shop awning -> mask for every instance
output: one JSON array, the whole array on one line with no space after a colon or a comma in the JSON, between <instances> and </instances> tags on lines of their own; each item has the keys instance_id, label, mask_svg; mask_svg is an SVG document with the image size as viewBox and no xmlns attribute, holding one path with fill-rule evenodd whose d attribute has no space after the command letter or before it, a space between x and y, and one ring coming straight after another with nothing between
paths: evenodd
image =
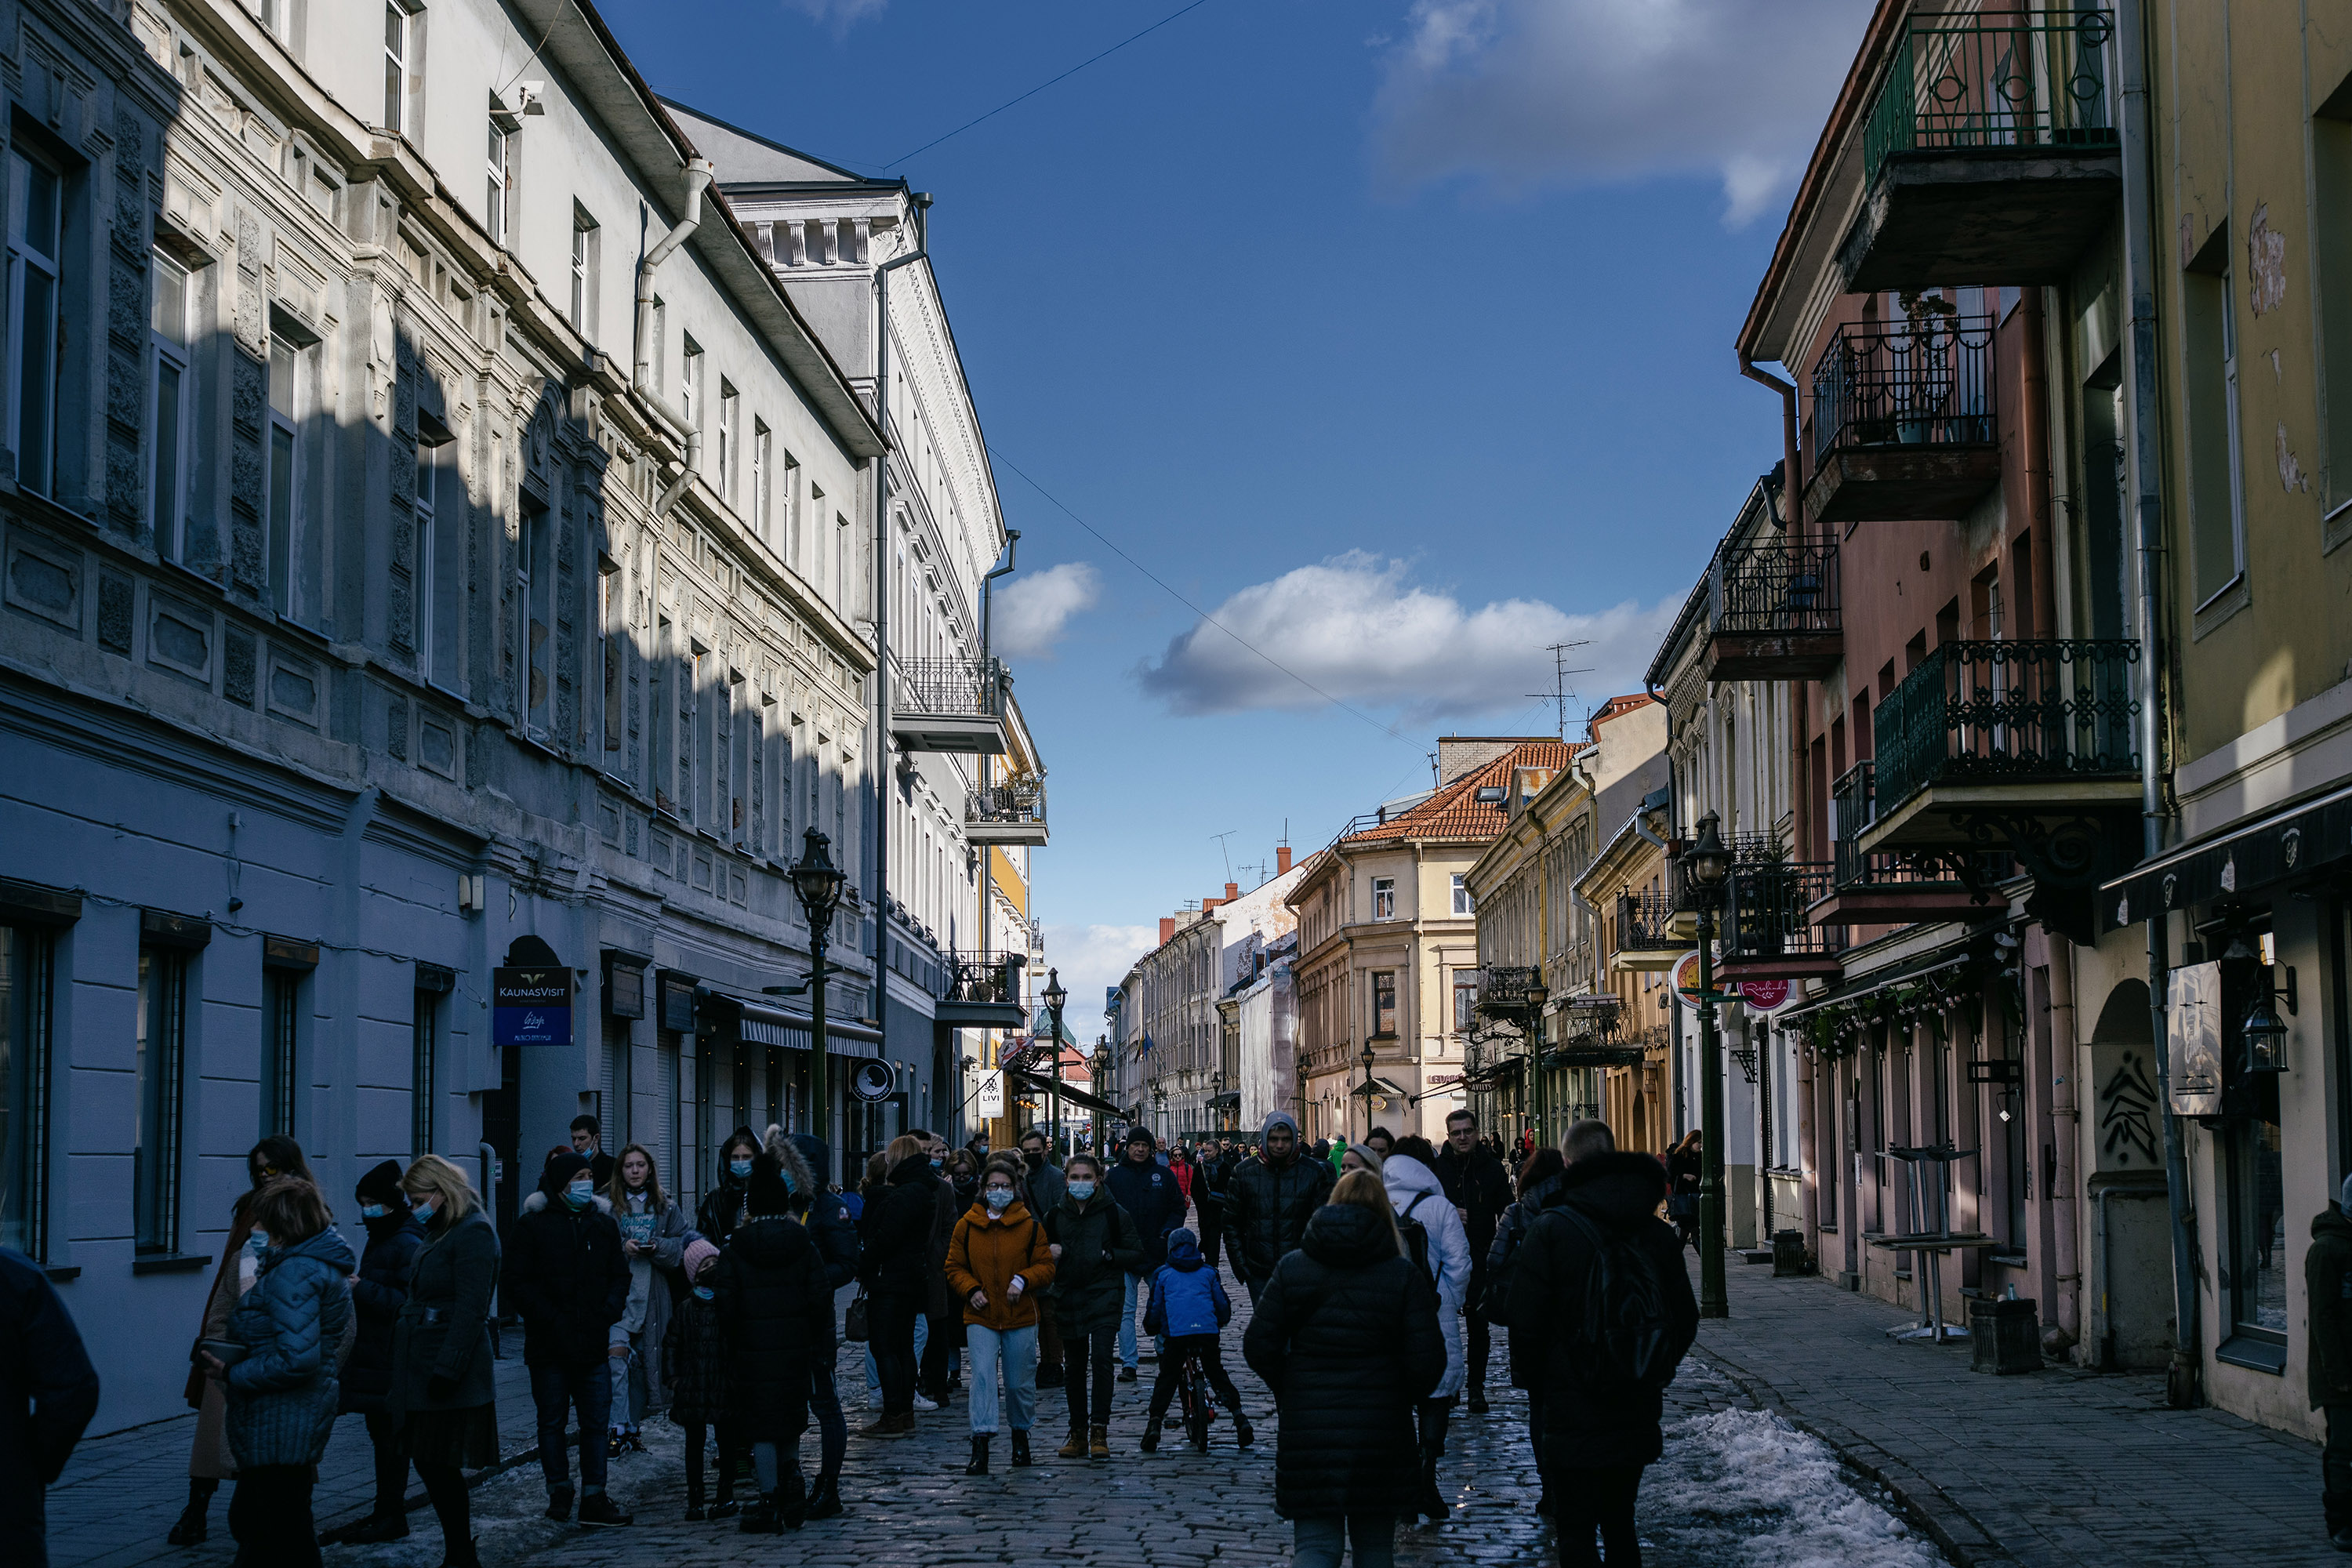
<instances>
[{"instance_id":1,"label":"shop awning","mask_svg":"<svg viewBox=\"0 0 2352 1568\"><path fill-rule=\"evenodd\" d=\"M2221 829L2140 865L2127 874L2103 884L2095 900L2100 929L2109 931L2174 910L2231 896L2243 896L2273 887L2352 856L2352 786L2346 786L2272 812L2241 826Z\"/></svg>"},{"instance_id":2,"label":"shop awning","mask_svg":"<svg viewBox=\"0 0 2352 1568\"><path fill-rule=\"evenodd\" d=\"M743 1041L805 1051L814 1049L812 1016L740 998L731 998L739 1011L738 1032ZM881 1058L881 1031L856 1022L828 1017L825 1029L828 1056L865 1058Z\"/></svg>"},{"instance_id":3,"label":"shop awning","mask_svg":"<svg viewBox=\"0 0 2352 1568\"><path fill-rule=\"evenodd\" d=\"M1368 1097L1383 1096L1393 1099L1408 1098L1409 1091L1391 1080L1374 1076L1364 1083L1356 1085L1349 1092L1352 1097Z\"/></svg>"},{"instance_id":4,"label":"shop awning","mask_svg":"<svg viewBox=\"0 0 2352 1568\"><path fill-rule=\"evenodd\" d=\"M1806 1003L1792 1006L1768 1018L1771 1026L1784 1029L1801 1019L1830 1006L1852 1003L1929 976L1984 963L1983 956L1974 950L1946 947L1853 979Z\"/></svg>"},{"instance_id":5,"label":"shop awning","mask_svg":"<svg viewBox=\"0 0 2352 1568\"><path fill-rule=\"evenodd\" d=\"M1213 1110L1238 1109L1241 1101L1241 1096L1238 1090L1228 1090L1211 1097L1207 1103L1208 1108Z\"/></svg>"},{"instance_id":6,"label":"shop awning","mask_svg":"<svg viewBox=\"0 0 2352 1568\"><path fill-rule=\"evenodd\" d=\"M1052 1079L1013 1068L1003 1069L1010 1088L1023 1094L1040 1096L1057 1096L1062 1101L1114 1117L1124 1116L1124 1112L1113 1103L1066 1082L1056 1086Z\"/></svg>"},{"instance_id":7,"label":"shop awning","mask_svg":"<svg viewBox=\"0 0 2352 1568\"><path fill-rule=\"evenodd\" d=\"M1475 1072L1465 1074L1462 1080L1464 1088L1480 1090L1491 1089L1505 1082L1516 1079L1524 1068L1524 1058L1512 1055L1481 1068Z\"/></svg>"}]
</instances>

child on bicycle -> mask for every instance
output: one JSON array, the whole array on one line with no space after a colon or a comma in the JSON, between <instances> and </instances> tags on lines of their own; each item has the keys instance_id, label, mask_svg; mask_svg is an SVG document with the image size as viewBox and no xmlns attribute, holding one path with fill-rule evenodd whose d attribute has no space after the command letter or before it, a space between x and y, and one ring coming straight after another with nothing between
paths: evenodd
<instances>
[{"instance_id":1,"label":"child on bicycle","mask_svg":"<svg viewBox=\"0 0 2352 1568\"><path fill-rule=\"evenodd\" d=\"M1177 1395L1187 1363L1197 1361L1212 1389L1233 1414L1238 1445L1246 1447L1254 1441L1254 1429L1243 1412L1238 1390L1221 1363L1220 1331L1232 1317L1232 1305L1216 1269L1207 1267L1193 1232L1181 1227L1167 1234L1166 1262L1154 1273L1145 1325L1147 1331L1164 1338L1141 1450L1156 1452L1168 1408Z\"/></svg>"}]
</instances>

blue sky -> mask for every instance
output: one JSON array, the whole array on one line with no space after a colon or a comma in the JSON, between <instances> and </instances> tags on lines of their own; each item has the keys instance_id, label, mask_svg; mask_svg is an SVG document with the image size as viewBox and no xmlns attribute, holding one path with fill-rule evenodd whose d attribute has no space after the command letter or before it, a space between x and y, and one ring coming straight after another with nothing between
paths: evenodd
<instances>
[{"instance_id":1,"label":"blue sky","mask_svg":"<svg viewBox=\"0 0 2352 1568\"><path fill-rule=\"evenodd\" d=\"M1635 688L1656 638L1754 478L1779 457L1778 400L1738 375L1731 341L1870 6L1857 0L1210 0L1143 40L895 169L935 195L930 246L988 437L1022 569L998 607L1025 711L1047 759L1054 845L1037 858L1037 913L1073 996L1096 998L1179 903L1220 891L1227 868L1268 860L1285 829L1302 856L1379 800L1426 785L1435 734L1549 732L1550 642L1579 637L1583 702ZM1183 0L612 0L605 16L656 89L830 160L875 170L1175 11ZM1118 558L1006 465L1008 460L1181 594L1294 673L1276 668Z\"/></svg>"}]
</instances>

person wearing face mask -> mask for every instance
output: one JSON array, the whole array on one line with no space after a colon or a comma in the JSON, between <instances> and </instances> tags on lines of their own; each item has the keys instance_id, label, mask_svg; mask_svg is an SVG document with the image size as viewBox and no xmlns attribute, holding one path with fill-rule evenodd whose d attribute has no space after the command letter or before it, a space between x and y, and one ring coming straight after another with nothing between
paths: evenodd
<instances>
[{"instance_id":1,"label":"person wearing face mask","mask_svg":"<svg viewBox=\"0 0 2352 1568\"><path fill-rule=\"evenodd\" d=\"M463 1473L496 1463L500 1450L494 1399L495 1358L488 1322L501 1256L498 1234L464 1172L445 1158L420 1154L399 1181L399 1202L422 1230L423 1240L394 1330L386 1414L398 1421L400 1451L416 1468L442 1529L446 1568L480 1568L470 1531L470 1497Z\"/></svg>"},{"instance_id":2,"label":"person wearing face mask","mask_svg":"<svg viewBox=\"0 0 2352 1568\"><path fill-rule=\"evenodd\" d=\"M841 1195L824 1184L823 1173L829 1165L829 1149L812 1133L783 1136L779 1128L770 1128L765 1149L793 1185L793 1215L807 1230L823 1261L828 1298L856 1279L860 1253L859 1238ZM809 1492L806 1515L813 1521L835 1517L845 1511L839 1494L839 1478L845 1459L847 1427L835 1383L833 1358L822 1356L812 1361L809 1396L811 1415L820 1431L820 1474Z\"/></svg>"},{"instance_id":3,"label":"person wearing face mask","mask_svg":"<svg viewBox=\"0 0 2352 1568\"><path fill-rule=\"evenodd\" d=\"M748 1125L736 1128L719 1150L717 1182L703 1197L697 1210L694 1230L721 1247L743 1220L749 1176L755 1158L761 1151L761 1141Z\"/></svg>"},{"instance_id":4,"label":"person wearing face mask","mask_svg":"<svg viewBox=\"0 0 2352 1568\"><path fill-rule=\"evenodd\" d=\"M1140 1126L1129 1132L1122 1156L1108 1174L1106 1184L1111 1195L1134 1219L1142 1247L1142 1258L1129 1269L1124 1292L1118 1346L1121 1382L1135 1382L1140 1356L1134 1326L1139 1304L1148 1306L1148 1279L1165 1260L1166 1236L1183 1222L1189 1206L1172 1173L1157 1161L1155 1136Z\"/></svg>"},{"instance_id":5,"label":"person wearing face mask","mask_svg":"<svg viewBox=\"0 0 2352 1568\"><path fill-rule=\"evenodd\" d=\"M1032 1463L1029 1436L1034 1412L1038 1292L1055 1279L1055 1263L1044 1226L1022 1201L1019 1189L1022 1169L1016 1158L992 1157L982 1178L979 1201L956 1223L945 1268L951 1286L962 1301L964 1325L972 1361L970 1413L972 1450L967 1476L987 1475L991 1442L999 1424L999 1369L1004 1410L1011 1430L1011 1464L1021 1468Z\"/></svg>"},{"instance_id":6,"label":"person wearing face mask","mask_svg":"<svg viewBox=\"0 0 2352 1568\"><path fill-rule=\"evenodd\" d=\"M1104 1459L1111 1457L1108 1436L1113 1394L1113 1362L1119 1312L1129 1270L1140 1265L1143 1247L1131 1216L1108 1194L1099 1161L1090 1154L1072 1154L1065 1168L1065 1191L1044 1222L1056 1276L1048 1295L1061 1334L1069 1430L1058 1458Z\"/></svg>"},{"instance_id":7,"label":"person wearing face mask","mask_svg":"<svg viewBox=\"0 0 2352 1568\"><path fill-rule=\"evenodd\" d=\"M340 1381L340 1414L361 1413L374 1454L375 1505L367 1519L340 1533L338 1540L352 1543L384 1542L407 1536L405 1497L409 1461L399 1443L400 1423L384 1409L391 1381L394 1329L425 1234L400 1192L401 1166L389 1159L367 1171L354 1189L367 1238L350 1292L358 1327L355 1346Z\"/></svg>"},{"instance_id":8,"label":"person wearing face mask","mask_svg":"<svg viewBox=\"0 0 2352 1568\"><path fill-rule=\"evenodd\" d=\"M632 1142L618 1155L607 1196L619 1226L631 1279L628 1299L610 1347L613 1381L613 1408L607 1442L609 1455L645 1451L639 1426L645 1412L666 1395L660 1349L677 1292L671 1281L682 1282L682 1251L688 1230L686 1211L663 1190L649 1149Z\"/></svg>"},{"instance_id":9,"label":"person wearing face mask","mask_svg":"<svg viewBox=\"0 0 2352 1568\"><path fill-rule=\"evenodd\" d=\"M172 1545L200 1545L208 1536L208 1506L222 1479L234 1478L236 1467L225 1437L226 1390L218 1378L206 1375L198 1359L203 1340L226 1338L228 1317L258 1275L258 1255L248 1244L252 1226L247 1210L252 1197L270 1180L282 1176L313 1179L300 1146L291 1138L273 1136L260 1140L247 1153L248 1191L233 1207L219 1264L190 1354L191 1370L184 1393L188 1405L198 1412L189 1462L190 1489L186 1506L166 1538Z\"/></svg>"},{"instance_id":10,"label":"person wearing face mask","mask_svg":"<svg viewBox=\"0 0 2352 1568\"><path fill-rule=\"evenodd\" d=\"M561 1521L570 1518L573 1500L565 1436L568 1416L575 1407L582 1434L579 1521L584 1524L625 1525L631 1521L606 1496L607 1447L592 1436L606 1430L613 1393L609 1360L614 1325L622 1319L629 1296L630 1270L609 1201L596 1194L590 1160L568 1149L551 1155L512 1228L502 1298L519 1310L526 1331L525 1358L538 1415L539 1447L550 1501L546 1517Z\"/></svg>"},{"instance_id":11,"label":"person wearing face mask","mask_svg":"<svg viewBox=\"0 0 2352 1568\"><path fill-rule=\"evenodd\" d=\"M913 1435L916 1373L914 1327L929 1299L929 1240L935 1209L944 1184L934 1170L928 1141L908 1132L894 1140L883 1154L887 1170L882 1190L869 1196L865 1208L865 1243L859 1274L869 1293L869 1344L877 1363L882 1403L879 1417L856 1434L864 1438L893 1438Z\"/></svg>"},{"instance_id":12,"label":"person wearing face mask","mask_svg":"<svg viewBox=\"0 0 2352 1568\"><path fill-rule=\"evenodd\" d=\"M813 1363L832 1359L835 1350L833 1305L822 1256L806 1228L793 1218L796 1190L813 1184L805 1162L779 1135L757 1159L750 1185L751 1219L731 1238L714 1268L712 1283L719 1322L728 1345L728 1373L740 1442L750 1445L758 1479L760 1502L743 1515L740 1528L748 1534L799 1529L807 1514L797 1447L808 1423Z\"/></svg>"},{"instance_id":13,"label":"person wearing face mask","mask_svg":"<svg viewBox=\"0 0 2352 1568\"><path fill-rule=\"evenodd\" d=\"M738 1510L732 1496L740 1446L732 1421L728 1347L718 1320L713 1273L721 1252L710 1241L696 1235L682 1248L682 1268L691 1284L670 1320L664 1344L664 1363L672 1377L671 1419L680 1426L684 1438L688 1503L684 1517L688 1522L732 1517ZM706 1459L709 1435L717 1428L719 1457L715 1502L706 1510Z\"/></svg>"},{"instance_id":14,"label":"person wearing face mask","mask_svg":"<svg viewBox=\"0 0 2352 1568\"><path fill-rule=\"evenodd\" d=\"M1063 1194L1065 1175L1050 1156L1048 1134L1044 1128L1033 1127L1024 1131L1018 1141L1023 1172L1021 1184L1022 1197L1032 1214L1044 1218L1050 1216ZM1064 1359L1055 1304L1049 1293L1039 1304L1039 1353L1038 1387L1060 1387L1064 1377Z\"/></svg>"}]
</instances>

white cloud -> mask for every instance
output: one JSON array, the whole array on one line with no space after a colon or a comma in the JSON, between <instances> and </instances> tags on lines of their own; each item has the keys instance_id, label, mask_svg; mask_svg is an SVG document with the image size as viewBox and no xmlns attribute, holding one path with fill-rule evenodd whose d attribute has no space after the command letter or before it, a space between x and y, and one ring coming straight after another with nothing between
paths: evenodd
<instances>
[{"instance_id":1,"label":"white cloud","mask_svg":"<svg viewBox=\"0 0 2352 1568\"><path fill-rule=\"evenodd\" d=\"M1377 145L1384 173L1402 185L1459 176L1508 195L1548 184L1588 185L1703 174L1722 181L1727 226L1748 224L1788 189L1808 158L1873 7L1870 0L1412 0L1402 38L1386 41L1386 73L1375 103Z\"/></svg>"},{"instance_id":2,"label":"white cloud","mask_svg":"<svg viewBox=\"0 0 2352 1568\"><path fill-rule=\"evenodd\" d=\"M783 0L786 8L799 12L822 24L829 24L836 34L845 32L852 25L868 16L879 13L887 5L887 0Z\"/></svg>"},{"instance_id":3,"label":"white cloud","mask_svg":"<svg viewBox=\"0 0 2352 1568\"><path fill-rule=\"evenodd\" d=\"M1410 583L1408 563L1353 551L1236 592L1213 612L1219 626L1197 623L1139 671L1143 688L1181 715L1202 715L1256 709L1301 710L1319 707L1325 699L1235 639L1236 636L1323 692L1354 705L1395 711L1406 722L1521 708L1555 681L1551 644L1581 641L1570 665L1591 667L1573 682L1587 700L1641 689L1641 678L1678 605L1669 601L1646 608L1630 601L1596 613L1570 613L1542 601L1515 597L1469 608L1447 592Z\"/></svg>"},{"instance_id":4,"label":"white cloud","mask_svg":"<svg viewBox=\"0 0 2352 1568\"><path fill-rule=\"evenodd\" d=\"M1118 985L1137 958L1158 942L1157 925L1045 925L1045 963L1056 970L1070 997L1065 1007L1065 1027L1078 1040L1090 1043L1106 1029L1101 1014L1106 988Z\"/></svg>"},{"instance_id":5,"label":"white cloud","mask_svg":"<svg viewBox=\"0 0 2352 1568\"><path fill-rule=\"evenodd\" d=\"M996 652L1016 658L1048 655L1074 616L1092 606L1099 597L1100 581L1096 568L1086 562L1069 562L1033 574L1018 576L994 594L991 636Z\"/></svg>"}]
</instances>

